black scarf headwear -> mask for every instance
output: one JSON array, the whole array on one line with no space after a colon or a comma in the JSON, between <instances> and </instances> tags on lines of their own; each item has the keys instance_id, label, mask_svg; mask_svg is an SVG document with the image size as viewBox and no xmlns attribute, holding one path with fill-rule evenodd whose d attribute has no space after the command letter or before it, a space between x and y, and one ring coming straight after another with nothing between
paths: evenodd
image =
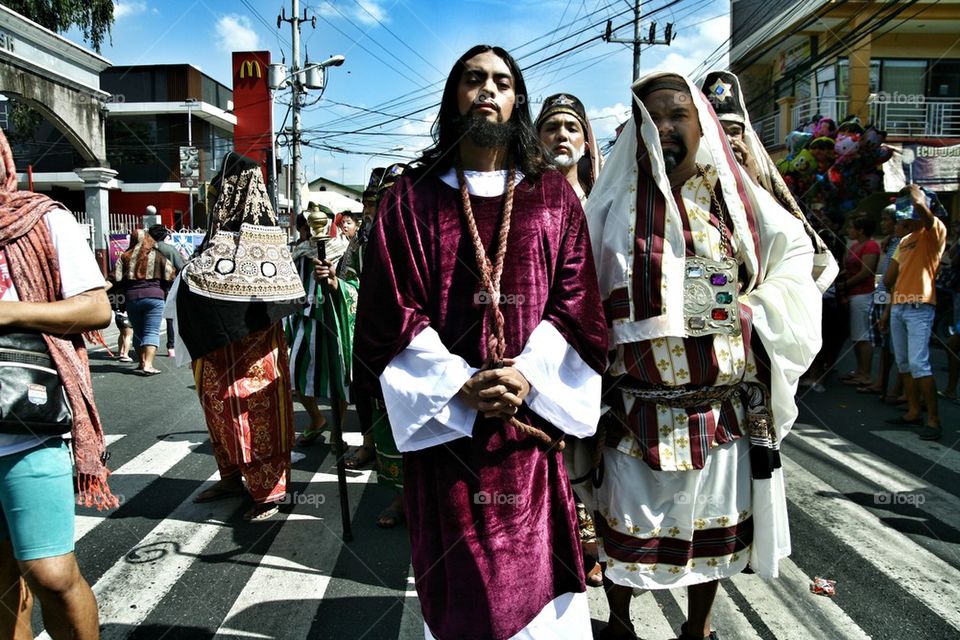
<instances>
[{"instance_id":1,"label":"black scarf headwear","mask_svg":"<svg viewBox=\"0 0 960 640\"><path fill-rule=\"evenodd\" d=\"M181 282L177 295L178 330L192 357L196 359L238 341L248 335L267 328L275 322L301 308L303 300L288 300L276 302L260 300L232 301L208 297L192 292L185 282ZM269 200L260 164L233 151L225 157L220 171L208 189L208 210L210 214L210 229L196 255L201 254L218 231L237 232L244 223L268 227L278 227L277 219Z\"/></svg>"},{"instance_id":2,"label":"black scarf headwear","mask_svg":"<svg viewBox=\"0 0 960 640\"><path fill-rule=\"evenodd\" d=\"M577 97L570 94L559 93L550 96L545 99L535 124L538 133L547 119L556 114L561 113L569 115L577 119L584 134L585 151L578 165L578 177L585 192L589 195L602 167L602 155L599 150L598 142L593 133L584 105Z\"/></svg>"}]
</instances>

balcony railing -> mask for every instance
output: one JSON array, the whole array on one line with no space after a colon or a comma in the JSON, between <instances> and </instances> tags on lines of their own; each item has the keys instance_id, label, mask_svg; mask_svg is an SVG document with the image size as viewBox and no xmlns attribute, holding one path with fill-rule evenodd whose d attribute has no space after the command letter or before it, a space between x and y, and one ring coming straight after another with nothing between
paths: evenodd
<instances>
[{"instance_id":1,"label":"balcony railing","mask_svg":"<svg viewBox=\"0 0 960 640\"><path fill-rule=\"evenodd\" d=\"M898 97L895 93L893 98L871 101L868 121L890 136L924 138L960 138L960 98L931 98L920 96ZM834 119L838 124L847 114L847 97L836 97L805 100L793 106L791 112L791 130L809 122L817 114ZM768 148L784 143L780 133L780 112L773 112L753 120L754 127L764 146Z\"/></svg>"},{"instance_id":2,"label":"balcony railing","mask_svg":"<svg viewBox=\"0 0 960 640\"><path fill-rule=\"evenodd\" d=\"M871 120L882 130L886 130L889 136L915 137L960 137L960 98L928 98L921 96L908 96L901 100L896 99L872 102L870 112Z\"/></svg>"},{"instance_id":3,"label":"balcony railing","mask_svg":"<svg viewBox=\"0 0 960 640\"><path fill-rule=\"evenodd\" d=\"M801 125L810 122L813 117L818 114L822 117L830 118L837 122L846 117L847 113L848 98L844 96L812 98L797 102L792 108L791 129L795 129Z\"/></svg>"},{"instance_id":4,"label":"balcony railing","mask_svg":"<svg viewBox=\"0 0 960 640\"><path fill-rule=\"evenodd\" d=\"M762 145L768 148L780 143L779 136L781 118L779 112L774 112L751 122L758 136Z\"/></svg>"}]
</instances>

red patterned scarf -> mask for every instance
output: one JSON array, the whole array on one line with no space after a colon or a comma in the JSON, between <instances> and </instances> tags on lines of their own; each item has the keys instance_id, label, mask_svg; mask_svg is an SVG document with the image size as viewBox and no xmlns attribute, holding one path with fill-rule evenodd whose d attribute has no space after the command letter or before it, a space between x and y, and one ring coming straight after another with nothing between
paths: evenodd
<instances>
[{"instance_id":1,"label":"red patterned scarf","mask_svg":"<svg viewBox=\"0 0 960 640\"><path fill-rule=\"evenodd\" d=\"M173 266L160 251L156 249L156 242L152 236L142 230L137 230L137 243L118 257L113 278L118 282L125 280L150 280L155 279L171 283L176 277L176 272Z\"/></svg>"},{"instance_id":2,"label":"red patterned scarf","mask_svg":"<svg viewBox=\"0 0 960 640\"><path fill-rule=\"evenodd\" d=\"M60 268L47 225L42 222L43 215L64 207L44 195L17 190L17 176L12 152L4 135L0 132L0 248L5 252L11 277L21 301L50 302L61 298ZM118 506L118 499L111 494L107 481L109 472L105 465L105 448L102 428L95 402L86 349L82 338L78 333L66 338L43 334L52 358L63 382L73 414L73 447L79 487L78 504L104 509Z\"/></svg>"}]
</instances>

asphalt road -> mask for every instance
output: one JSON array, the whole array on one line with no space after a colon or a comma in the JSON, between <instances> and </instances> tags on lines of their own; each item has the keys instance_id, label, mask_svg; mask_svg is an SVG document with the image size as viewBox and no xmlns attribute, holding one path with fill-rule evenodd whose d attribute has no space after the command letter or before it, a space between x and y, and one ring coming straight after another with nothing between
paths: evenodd
<instances>
[{"instance_id":1,"label":"asphalt road","mask_svg":"<svg viewBox=\"0 0 960 640\"><path fill-rule=\"evenodd\" d=\"M355 541L342 543L333 460L325 443L301 451L305 456L294 462L293 503L274 519L257 524L242 524L243 499L194 506L191 499L217 473L189 368L176 369L166 357L156 359L163 374L145 379L101 352L92 353L91 366L98 403L110 442L113 491L123 497L120 508L108 514L78 509L77 552L83 572L98 596L103 638L300 638L377 639L422 637L422 623L411 574L406 529L382 530L374 526L375 517L391 500L390 490L378 486L373 471L351 472L349 488ZM957 449L960 407L942 402L946 435L940 443L921 442L913 429L883 423L898 411L835 381L824 393L800 390L801 416L784 446L793 549L779 580L768 583L744 574L723 583L716 607L714 625L724 639L891 639L944 640L960 636L960 453ZM652 640L671 639L684 619L685 595L679 592L649 592L635 596L632 613L640 636ZM808 591L813 575L837 580L837 595L830 599ZM590 592L595 629L601 628L607 614L601 591ZM348 443L360 444L352 410L346 426ZM943 376L943 352L934 351L938 378ZM297 410L298 430L306 423L306 414Z\"/></svg>"}]
</instances>

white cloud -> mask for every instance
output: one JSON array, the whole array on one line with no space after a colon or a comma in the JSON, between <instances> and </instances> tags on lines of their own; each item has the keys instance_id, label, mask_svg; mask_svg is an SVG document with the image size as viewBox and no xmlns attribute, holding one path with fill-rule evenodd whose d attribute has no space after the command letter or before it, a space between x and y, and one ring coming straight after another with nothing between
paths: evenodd
<instances>
[{"instance_id":1,"label":"white cloud","mask_svg":"<svg viewBox=\"0 0 960 640\"><path fill-rule=\"evenodd\" d=\"M216 22L217 45L219 49L229 52L234 51L247 51L260 49L259 37L253 28L249 17L232 14L223 16Z\"/></svg>"},{"instance_id":2,"label":"white cloud","mask_svg":"<svg viewBox=\"0 0 960 640\"><path fill-rule=\"evenodd\" d=\"M144 0L139 1L133 0L115 0L113 14L115 20L119 20L125 17L138 14L143 13L147 10L147 2Z\"/></svg>"},{"instance_id":3,"label":"white cloud","mask_svg":"<svg viewBox=\"0 0 960 640\"><path fill-rule=\"evenodd\" d=\"M652 69L643 68L643 72L668 71L690 75L707 57L714 60L708 69L701 69L700 74L709 69L726 68L729 64L729 50L727 41L730 35L730 24L728 15L720 15L697 26L693 29L680 30L673 42L665 49L670 52ZM717 54L722 54L720 58L715 57L715 50L723 44L722 50Z\"/></svg>"},{"instance_id":4,"label":"white cloud","mask_svg":"<svg viewBox=\"0 0 960 640\"><path fill-rule=\"evenodd\" d=\"M387 15L383 6L376 0L358 0L357 6L356 16L361 23L371 25L387 21Z\"/></svg>"},{"instance_id":5,"label":"white cloud","mask_svg":"<svg viewBox=\"0 0 960 640\"><path fill-rule=\"evenodd\" d=\"M356 21L364 25L373 26L380 22L385 23L389 21L389 16L383 0L359 0L355 2L351 0L326 0L316 8L318 14L328 18L345 18Z\"/></svg>"},{"instance_id":6,"label":"white cloud","mask_svg":"<svg viewBox=\"0 0 960 640\"><path fill-rule=\"evenodd\" d=\"M612 139L618 126L629 118L630 114L630 107L619 102L612 106L598 108L588 109L587 113L590 124L596 138L602 145L607 141Z\"/></svg>"},{"instance_id":7,"label":"white cloud","mask_svg":"<svg viewBox=\"0 0 960 640\"><path fill-rule=\"evenodd\" d=\"M420 118L415 119L407 119L398 130L398 133L409 136L419 137L425 135L429 135L438 114L438 110L433 110ZM420 145L425 146L424 138L417 140L411 140L414 146Z\"/></svg>"}]
</instances>

